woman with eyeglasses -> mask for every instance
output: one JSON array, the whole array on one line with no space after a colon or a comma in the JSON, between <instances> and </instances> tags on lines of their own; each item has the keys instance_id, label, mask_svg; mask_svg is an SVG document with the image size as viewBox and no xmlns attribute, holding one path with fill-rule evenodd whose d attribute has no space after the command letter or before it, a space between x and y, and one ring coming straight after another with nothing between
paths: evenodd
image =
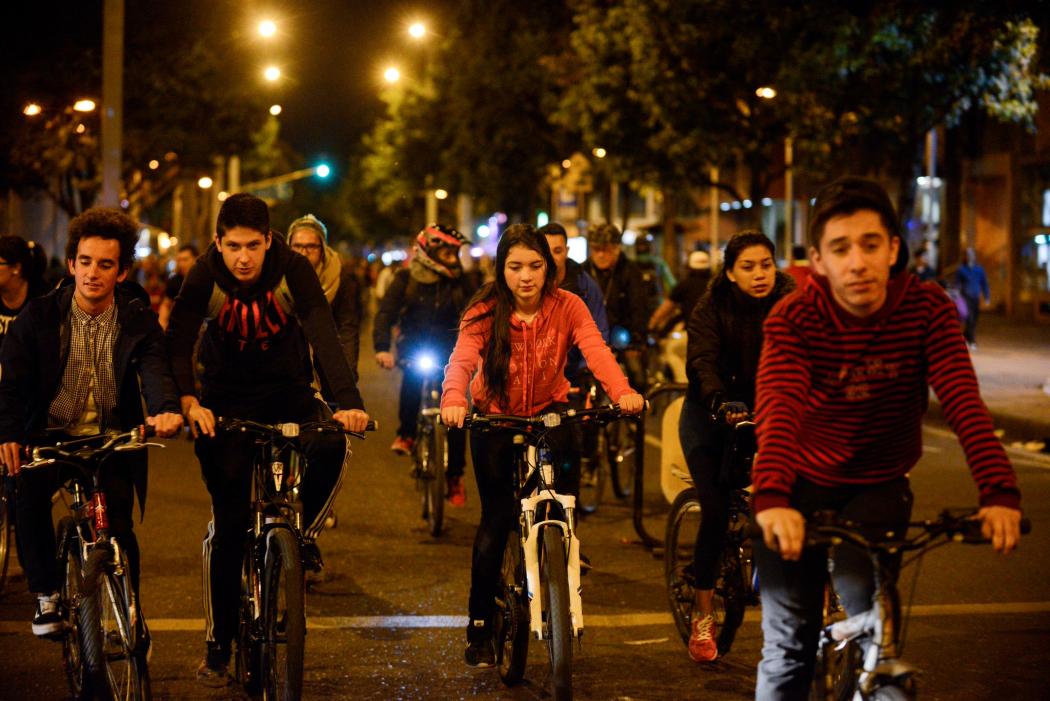
<instances>
[{"instance_id":1,"label":"woman with eyeglasses","mask_svg":"<svg viewBox=\"0 0 1050 701\"><path fill-rule=\"evenodd\" d=\"M42 278L47 265L46 255L40 245L16 235L0 236L0 345L1 347L9 325L30 300L46 292L47 286Z\"/></svg>"}]
</instances>

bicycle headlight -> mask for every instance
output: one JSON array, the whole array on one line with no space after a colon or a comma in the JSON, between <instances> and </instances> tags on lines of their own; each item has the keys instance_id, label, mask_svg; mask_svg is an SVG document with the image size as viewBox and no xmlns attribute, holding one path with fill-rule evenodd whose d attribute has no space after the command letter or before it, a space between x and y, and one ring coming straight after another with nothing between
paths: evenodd
<instances>
[{"instance_id":1,"label":"bicycle headlight","mask_svg":"<svg viewBox=\"0 0 1050 701\"><path fill-rule=\"evenodd\" d=\"M416 358L416 365L418 369L424 372L429 372L437 367L437 362L433 355L429 354L422 354Z\"/></svg>"},{"instance_id":2,"label":"bicycle headlight","mask_svg":"<svg viewBox=\"0 0 1050 701\"><path fill-rule=\"evenodd\" d=\"M623 327L617 326L611 331L610 338L612 347L617 350L624 350L630 345L631 337L630 332Z\"/></svg>"}]
</instances>

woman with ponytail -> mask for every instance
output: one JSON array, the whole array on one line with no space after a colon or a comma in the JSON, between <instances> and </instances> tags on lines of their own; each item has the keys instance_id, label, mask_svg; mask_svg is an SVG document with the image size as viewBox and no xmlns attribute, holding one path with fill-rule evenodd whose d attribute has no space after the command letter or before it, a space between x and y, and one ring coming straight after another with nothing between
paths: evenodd
<instances>
[{"instance_id":1,"label":"woman with ponytail","mask_svg":"<svg viewBox=\"0 0 1050 701\"><path fill-rule=\"evenodd\" d=\"M528 224L515 224L506 229L497 247L495 280L480 289L468 305L461 321L458 339L446 370L440 409L445 425L461 427L468 410L468 384L476 412L529 416L566 409L569 385L563 374L569 349L576 345L610 397L627 413L638 413L645 400L630 387L584 303L577 295L557 289L557 270L545 237ZM495 610L495 594L506 536L516 525L515 485L512 470L513 433L496 431L470 435L473 465L483 511L474 544L465 663L473 667L493 666L492 620ZM564 427L548 433L556 469L555 485L559 492L572 493L565 481L572 471L571 428Z\"/></svg>"},{"instance_id":2,"label":"woman with ponytail","mask_svg":"<svg viewBox=\"0 0 1050 701\"><path fill-rule=\"evenodd\" d=\"M30 300L47 292L43 277L47 262L46 256L41 246L32 241L27 241L20 236L0 236L0 345L1 347L9 325Z\"/></svg>"}]
</instances>

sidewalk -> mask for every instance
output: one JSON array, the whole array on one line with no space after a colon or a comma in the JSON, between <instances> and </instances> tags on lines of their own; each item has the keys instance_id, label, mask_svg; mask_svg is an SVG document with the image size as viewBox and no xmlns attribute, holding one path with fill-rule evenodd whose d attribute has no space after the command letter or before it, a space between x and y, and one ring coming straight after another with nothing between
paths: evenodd
<instances>
[{"instance_id":1,"label":"sidewalk","mask_svg":"<svg viewBox=\"0 0 1050 701\"><path fill-rule=\"evenodd\" d=\"M1004 430L1003 442L1023 441L1043 441L1050 447L1050 395L1043 390L1044 385L1050 387L1050 325L1010 321L999 315L985 314L980 317L977 333L977 349L971 355L979 381L982 396L991 413L997 429ZM931 390L928 419L944 421L939 402Z\"/></svg>"}]
</instances>

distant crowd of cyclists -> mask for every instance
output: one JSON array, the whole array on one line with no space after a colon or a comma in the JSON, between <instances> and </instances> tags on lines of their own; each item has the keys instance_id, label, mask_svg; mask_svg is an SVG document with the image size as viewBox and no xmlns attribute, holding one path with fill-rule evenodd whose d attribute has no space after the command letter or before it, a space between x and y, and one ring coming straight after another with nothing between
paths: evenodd
<instances>
[{"instance_id":1,"label":"distant crowd of cyclists","mask_svg":"<svg viewBox=\"0 0 1050 701\"><path fill-rule=\"evenodd\" d=\"M1010 552L1019 540L1021 511L1017 480L981 399L955 304L940 287L905 269L898 215L884 190L873 181L848 176L823 187L811 208L807 242L788 272L777 270L775 244L760 231L739 231L719 250L689 252L680 282L643 237L628 258L619 227L606 223L586 227L587 262L568 258L569 233L560 225L511 224L501 234L488 277L461 264L470 240L455 228L435 223L418 232L408 264L384 275L371 334L376 363L389 371L424 345L445 367L439 411L448 432L447 499L453 507L466 504L467 435L461 428L470 412L533 416L571 406L571 388L592 380L628 415L644 411L648 336L685 321L687 394L677 433L703 508L694 561L695 603L688 653L699 664L718 658L712 597L726 526L729 489L720 475L728 427L754 415L759 445L753 468L752 513L764 536L756 544L764 639L756 692L757 699L805 698L813 671L827 561L802 547L807 516L826 509L888 529L906 526L913 502L907 476L922 454L921 423L931 386L959 437L980 495L978 518L998 551ZM0 460L17 481L17 534L28 587L38 599L31 630L47 638L63 627L50 498L59 485L55 471L20 471L26 445L151 424L162 437L190 430L213 510L204 541L206 648L196 675L206 686L227 686L237 619L241 558L250 517L251 438L216 431L217 415L271 423L335 419L348 431L363 431L368 421L357 370L367 278L358 267L344 266L323 222L310 214L275 232L264 200L237 193L223 201L208 248L181 247L168 285L132 282L138 224L117 209L92 208L70 221L64 278L55 285L44 282L46 259L39 245L15 236L0 236ZM506 535L516 524L514 492L507 466L512 434L493 430L470 435L470 456L482 514L472 552L465 662L472 667L493 666L494 595ZM317 542L350 461L345 438L328 433L304 438L304 567L319 572L324 564ZM147 467L141 454L118 454L119 468L107 472L111 530L126 546L136 590L140 555L132 524L134 502L144 505ZM871 563L846 547L835 550L834 585L848 613L866 610L873 592ZM550 432L559 492L579 494L581 460L590 458L588 440L567 430ZM422 377L403 368L394 453L412 453Z\"/></svg>"}]
</instances>

